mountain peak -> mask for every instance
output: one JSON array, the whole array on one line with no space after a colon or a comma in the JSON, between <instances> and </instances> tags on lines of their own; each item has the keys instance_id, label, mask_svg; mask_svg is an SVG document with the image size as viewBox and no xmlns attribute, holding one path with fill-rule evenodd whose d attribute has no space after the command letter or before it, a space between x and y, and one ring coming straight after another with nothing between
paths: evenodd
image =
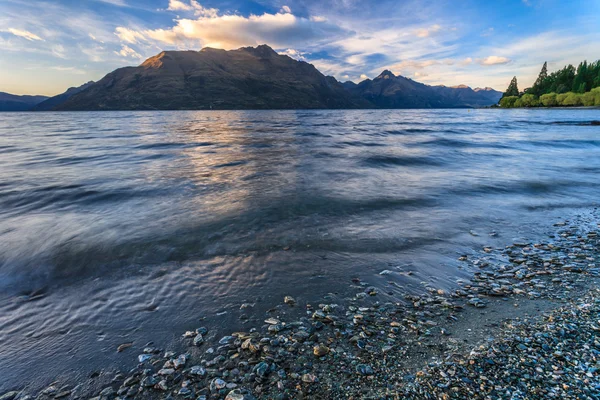
<instances>
[{"instance_id":1,"label":"mountain peak","mask_svg":"<svg viewBox=\"0 0 600 400\"><path fill-rule=\"evenodd\" d=\"M468 86L463 84L459 84L461 85L453 86L450 88L459 89L467 89L470 87Z\"/></svg>"},{"instance_id":2,"label":"mountain peak","mask_svg":"<svg viewBox=\"0 0 600 400\"><path fill-rule=\"evenodd\" d=\"M392 73L392 72L388 70L384 70L377 78L374 79L389 79L397 77Z\"/></svg>"},{"instance_id":3,"label":"mountain peak","mask_svg":"<svg viewBox=\"0 0 600 400\"><path fill-rule=\"evenodd\" d=\"M245 47L240 49L252 54L258 57L265 58L279 55L278 54L278 53L274 51L271 47L265 44L263 44L256 47Z\"/></svg>"}]
</instances>

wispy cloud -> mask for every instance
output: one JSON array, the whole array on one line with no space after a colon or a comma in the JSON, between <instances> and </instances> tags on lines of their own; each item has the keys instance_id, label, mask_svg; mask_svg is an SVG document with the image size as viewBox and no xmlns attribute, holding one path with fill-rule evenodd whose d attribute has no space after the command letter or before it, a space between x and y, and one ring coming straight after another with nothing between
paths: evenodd
<instances>
[{"instance_id":1,"label":"wispy cloud","mask_svg":"<svg viewBox=\"0 0 600 400\"><path fill-rule=\"evenodd\" d=\"M428 37L433 34L438 32L443 28L439 25L435 24L427 28L421 28L416 30L415 33L416 37L424 38Z\"/></svg>"},{"instance_id":2,"label":"wispy cloud","mask_svg":"<svg viewBox=\"0 0 600 400\"><path fill-rule=\"evenodd\" d=\"M37 35L26 30L17 29L13 28L9 28L5 30L5 31L10 33L16 36L24 38L30 41L42 41L45 39L43 39Z\"/></svg>"},{"instance_id":3,"label":"wispy cloud","mask_svg":"<svg viewBox=\"0 0 600 400\"><path fill-rule=\"evenodd\" d=\"M126 58L129 57L138 59L143 58L140 54L130 47L126 45L122 45L121 50L119 51L115 51L115 54L119 55Z\"/></svg>"},{"instance_id":4,"label":"wispy cloud","mask_svg":"<svg viewBox=\"0 0 600 400\"><path fill-rule=\"evenodd\" d=\"M512 61L509 58L500 56L490 56L477 60L478 63L483 66L489 66L505 64L506 64Z\"/></svg>"}]
</instances>

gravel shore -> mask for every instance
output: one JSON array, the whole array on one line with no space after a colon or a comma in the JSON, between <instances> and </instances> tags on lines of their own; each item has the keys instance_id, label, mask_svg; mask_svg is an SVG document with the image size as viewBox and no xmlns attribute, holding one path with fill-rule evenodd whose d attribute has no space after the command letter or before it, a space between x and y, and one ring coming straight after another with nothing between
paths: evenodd
<instances>
[{"instance_id":1,"label":"gravel shore","mask_svg":"<svg viewBox=\"0 0 600 400\"><path fill-rule=\"evenodd\" d=\"M288 296L264 317L264 325L217 338L209 326L183 333L182 338L188 348L185 353L174 353L149 344L138 357L139 366L128 372L111 375L107 372L76 386L56 382L34 397L19 389L0 396L0 400L93 398L97 400L120 399L366 399L600 399L600 314L598 225L588 217L585 221L557 222L555 234L541 242L515 242L502 249L487 247L459 257L475 271L471 280L459 282L459 288L450 293L430 286L421 296L409 295L397 303L380 303L376 289L356 279L350 281L344 298L324 297L322 304L305 304ZM114 351L131 351L125 342ZM250 310L252 305L240 305Z\"/></svg>"}]
</instances>

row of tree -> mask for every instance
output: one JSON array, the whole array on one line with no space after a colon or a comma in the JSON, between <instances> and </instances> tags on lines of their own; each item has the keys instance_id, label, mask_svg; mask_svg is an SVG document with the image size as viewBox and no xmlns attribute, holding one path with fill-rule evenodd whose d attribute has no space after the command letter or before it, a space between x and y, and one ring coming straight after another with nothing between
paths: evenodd
<instances>
[{"instance_id":1,"label":"row of tree","mask_svg":"<svg viewBox=\"0 0 600 400\"><path fill-rule=\"evenodd\" d=\"M589 106L600 105L600 90L592 90L600 87L600 60L590 63L583 61L576 69L572 64L548 75L547 62L545 62L539 75L533 86L519 93L517 78L513 78L507 90L500 101L500 107L524 107L547 106Z\"/></svg>"},{"instance_id":2,"label":"row of tree","mask_svg":"<svg viewBox=\"0 0 600 400\"><path fill-rule=\"evenodd\" d=\"M500 106L504 108L535 107L547 107L562 106L566 107L577 106L600 106L600 87L597 87L588 92L582 93L569 92L558 94L553 92L544 94L538 97L532 94L524 94L520 96L511 96L503 97L500 101Z\"/></svg>"}]
</instances>

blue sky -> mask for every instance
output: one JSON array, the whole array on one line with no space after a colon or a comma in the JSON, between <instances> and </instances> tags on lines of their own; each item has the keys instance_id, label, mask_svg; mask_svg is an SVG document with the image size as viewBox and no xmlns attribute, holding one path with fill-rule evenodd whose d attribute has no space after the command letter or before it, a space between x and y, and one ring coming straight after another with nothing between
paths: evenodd
<instances>
[{"instance_id":1,"label":"blue sky","mask_svg":"<svg viewBox=\"0 0 600 400\"><path fill-rule=\"evenodd\" d=\"M230 49L267 43L280 52L312 63L324 73L343 81L376 77L384 69L430 84L489 86L504 91L513 75L517 75L522 89L534 81L544 61L548 61L550 70L586 59L591 61L600 58L600 0L455 0L451 1L351 0L218 0L0 0L0 90L18 94L57 94L91 80L97 80L118 67L140 64L143 60L165 49L200 49L205 46Z\"/></svg>"}]
</instances>

